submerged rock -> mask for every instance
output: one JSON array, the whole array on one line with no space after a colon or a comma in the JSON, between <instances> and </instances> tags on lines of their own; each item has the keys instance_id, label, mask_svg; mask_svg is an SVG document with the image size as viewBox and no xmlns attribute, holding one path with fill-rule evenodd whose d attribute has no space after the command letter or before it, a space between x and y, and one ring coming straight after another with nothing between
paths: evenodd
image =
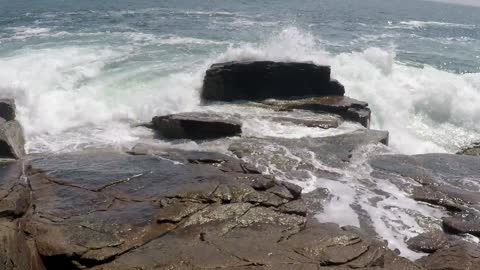
<instances>
[{"instance_id":1,"label":"submerged rock","mask_svg":"<svg viewBox=\"0 0 480 270\"><path fill-rule=\"evenodd\" d=\"M240 122L234 120L226 119L222 116L210 113L204 113L197 112L193 113L183 113L171 115L154 117L152 120L152 127L163 137L169 139L191 139L195 140L216 139L220 138L240 135L242 131Z\"/></svg>"},{"instance_id":2,"label":"submerged rock","mask_svg":"<svg viewBox=\"0 0 480 270\"><path fill-rule=\"evenodd\" d=\"M19 122L15 120L7 121L0 118L0 159L18 159L22 158L25 154L24 146L25 144L25 140L24 136L23 129Z\"/></svg>"},{"instance_id":3,"label":"submerged rock","mask_svg":"<svg viewBox=\"0 0 480 270\"><path fill-rule=\"evenodd\" d=\"M263 103L272 107L277 110L305 110L320 113L331 113L339 115L346 120L357 122L368 128L370 124L371 111L368 107L368 103L356 100L348 97L340 96L327 96L325 97L318 97L290 100L265 100Z\"/></svg>"},{"instance_id":4,"label":"submerged rock","mask_svg":"<svg viewBox=\"0 0 480 270\"><path fill-rule=\"evenodd\" d=\"M16 115L16 108L15 101L12 99L0 99L0 118L2 118L7 121L10 121L15 119Z\"/></svg>"},{"instance_id":5,"label":"submerged rock","mask_svg":"<svg viewBox=\"0 0 480 270\"><path fill-rule=\"evenodd\" d=\"M343 96L345 91L344 87L339 82L330 79L330 66L319 66L312 63L286 62L257 61L255 62L232 62L216 64L212 65L206 73L201 96L203 100L208 101L260 100L271 98L288 98L304 96L323 96L336 95Z\"/></svg>"}]
</instances>

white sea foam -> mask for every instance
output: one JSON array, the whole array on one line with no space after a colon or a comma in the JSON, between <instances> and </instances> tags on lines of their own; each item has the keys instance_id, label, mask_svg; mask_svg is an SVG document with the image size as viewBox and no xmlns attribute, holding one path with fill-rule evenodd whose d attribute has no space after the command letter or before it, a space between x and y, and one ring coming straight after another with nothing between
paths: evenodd
<instances>
[{"instance_id":1,"label":"white sea foam","mask_svg":"<svg viewBox=\"0 0 480 270\"><path fill-rule=\"evenodd\" d=\"M148 120L154 115L191 109L199 103L197 88L202 76L187 72L155 77L149 75L154 67L143 66L130 71L130 68L108 71L104 70L106 65L122 61L135 54L134 48L86 47L65 47L60 49L25 50L7 58L0 59L0 96L12 96L16 99L18 107L18 117L24 126L29 140L28 149L35 152L36 148L45 149L72 149L67 144L77 145L99 143L103 139L105 143L119 144L131 141L136 134L125 125L126 133L119 132L120 126L114 123L129 121ZM112 122L117 132L111 133ZM94 136L88 134L99 127ZM56 136L65 138L57 140Z\"/></svg>"},{"instance_id":2,"label":"white sea foam","mask_svg":"<svg viewBox=\"0 0 480 270\"><path fill-rule=\"evenodd\" d=\"M422 21L413 20L409 21L402 21L395 25L393 23L389 22L389 26L386 28L398 28L413 29L417 28L436 27L459 28L471 29L475 29L476 27L475 25L463 24L445 22L431 21Z\"/></svg>"},{"instance_id":3,"label":"white sea foam","mask_svg":"<svg viewBox=\"0 0 480 270\"><path fill-rule=\"evenodd\" d=\"M312 61L318 64L328 64L332 66L332 76L341 81L346 87L347 95L369 102L373 112L372 128L390 130L392 146L402 153L415 153L455 151L461 146L480 139L480 107L475 104L480 104L480 73L466 74L455 74L427 66L423 68L407 66L396 61L396 54L394 48L370 48L363 51L333 55L323 50L321 40L310 34L301 31L290 26L261 44L245 44L231 48L215 61L247 60Z\"/></svg>"},{"instance_id":4,"label":"white sea foam","mask_svg":"<svg viewBox=\"0 0 480 270\"><path fill-rule=\"evenodd\" d=\"M320 38L293 27L288 27L258 43L245 43L232 45L222 54L207 60L201 65L189 65L185 63L153 61L141 65L129 64L125 60L139 53L133 41L132 46L116 47L65 47L17 51L14 55L0 59L0 87L2 95L13 95L19 104L19 116L30 138L43 133L55 134L88 125L100 125L108 121L147 120L154 115L170 113L195 109L199 103L198 90L201 86L203 73L211 63L234 60L256 60L313 61L318 64L332 64L332 74L346 86L347 95L369 102L373 112L372 128L390 130L392 146L402 153L417 153L455 151L458 147L480 139L480 74L455 74L426 66L422 68L407 66L396 61L395 49L371 48L363 51L333 55L324 50ZM123 33L127 38L138 41L180 44L191 42L200 46L212 44L209 40L172 36L157 36L139 33ZM277 125L253 118L246 125L246 130L255 131L258 124L291 138L300 137L313 130L284 125ZM111 70L104 67L122 61L131 66ZM178 68L185 66L190 67L178 73L167 73L174 66ZM152 77L151 72L162 69L162 75ZM42 29L43 34L52 34Z\"/></svg>"}]
</instances>

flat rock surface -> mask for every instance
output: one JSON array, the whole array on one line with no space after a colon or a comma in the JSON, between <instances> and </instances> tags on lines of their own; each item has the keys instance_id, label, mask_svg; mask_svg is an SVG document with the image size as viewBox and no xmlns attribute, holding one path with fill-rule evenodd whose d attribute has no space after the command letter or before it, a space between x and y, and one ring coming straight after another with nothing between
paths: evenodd
<instances>
[{"instance_id":1,"label":"flat rock surface","mask_svg":"<svg viewBox=\"0 0 480 270\"><path fill-rule=\"evenodd\" d=\"M152 126L159 134L161 136L168 139L191 139L195 140L214 139L232 136L236 136L241 134L241 123L235 120L229 119L213 113L191 112L193 113L183 113L171 115L154 117L152 120Z\"/></svg>"},{"instance_id":2,"label":"flat rock surface","mask_svg":"<svg viewBox=\"0 0 480 270\"><path fill-rule=\"evenodd\" d=\"M131 150L133 155L114 152L92 151L66 154L30 156L27 169L33 208L29 208L22 216L22 230L33 240L46 269L228 269L336 269L354 268L361 269L423 269L418 266L396 255L381 243L369 240L352 231L346 231L333 224L320 224L314 220L307 221L307 206L301 195L301 189L297 186L262 175L257 169L237 159L217 153L170 150L150 152L140 145ZM19 168L11 165L11 178L3 178L13 183Z\"/></svg>"}]
</instances>

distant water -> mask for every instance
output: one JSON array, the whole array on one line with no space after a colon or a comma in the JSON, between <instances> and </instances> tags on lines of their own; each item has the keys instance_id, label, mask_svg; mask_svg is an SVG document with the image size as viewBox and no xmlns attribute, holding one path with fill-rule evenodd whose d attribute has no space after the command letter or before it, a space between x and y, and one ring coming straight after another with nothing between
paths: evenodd
<instances>
[{"instance_id":1,"label":"distant water","mask_svg":"<svg viewBox=\"0 0 480 270\"><path fill-rule=\"evenodd\" d=\"M347 87L347 95L369 102L373 111L373 128L390 130L392 147L402 153L454 152L461 146L480 139L480 8L410 0L307 0L301 1L271 0L228 1L224 0L197 1L187 0L84 0L80 1L68 0L0 0L0 96L15 96L18 103L20 119L28 133L28 151L69 151L85 147L109 145L120 146L132 144L151 135L146 129L131 127L137 122L150 120L151 116L198 109L203 72L214 62L242 59L307 60L332 66L334 76ZM305 131L296 137L312 133ZM268 125L261 128L269 131Z\"/></svg>"}]
</instances>

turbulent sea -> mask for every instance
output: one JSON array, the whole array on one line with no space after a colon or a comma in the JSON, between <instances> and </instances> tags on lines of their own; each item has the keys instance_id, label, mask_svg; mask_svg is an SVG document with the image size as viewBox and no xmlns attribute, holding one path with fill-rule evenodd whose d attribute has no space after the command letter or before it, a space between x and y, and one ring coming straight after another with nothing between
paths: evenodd
<instances>
[{"instance_id":1,"label":"turbulent sea","mask_svg":"<svg viewBox=\"0 0 480 270\"><path fill-rule=\"evenodd\" d=\"M0 0L0 95L16 98L19 119L27 133L27 149L28 153L65 152L94 147L128 148L139 142L166 145L170 143L153 139L150 131L137 125L156 115L201 110L199 92L205 70L213 63L234 60L261 60L311 61L332 66L332 76L345 85L347 95L369 103L373 113L372 128L390 131L390 152L409 154L440 152L454 153L464 146L480 140L480 8L436 3L417 0L258 0L240 1L214 0L203 1L181 0L87 0L79 1L29 0ZM348 217L335 217L335 212L346 209L355 202L370 210L377 232L405 255L414 258L418 255L406 249L401 237L414 235L423 229L411 218L411 210L419 211L425 216L440 218L442 214L400 195L385 202L384 208L368 208L368 191L362 191L361 183L351 184L323 181L322 185L343 194L337 204L323 213L324 218L344 224L358 225L354 212ZM294 138L326 136L360 128L348 122L335 131L279 125L256 116L266 113L259 109L244 110L244 133L251 136L272 136ZM358 179L369 173L362 161L371 149L359 154L358 160L349 171L343 172L346 179ZM222 148L221 143L202 145L187 141L179 146L191 149L204 148ZM229 114L235 105L220 105L209 109ZM393 184L383 183L382 189L401 194ZM391 205L401 205L403 210L392 214ZM314 179L303 187L318 185ZM396 227L395 219L404 222ZM292 153L284 157L295 159Z\"/></svg>"}]
</instances>

